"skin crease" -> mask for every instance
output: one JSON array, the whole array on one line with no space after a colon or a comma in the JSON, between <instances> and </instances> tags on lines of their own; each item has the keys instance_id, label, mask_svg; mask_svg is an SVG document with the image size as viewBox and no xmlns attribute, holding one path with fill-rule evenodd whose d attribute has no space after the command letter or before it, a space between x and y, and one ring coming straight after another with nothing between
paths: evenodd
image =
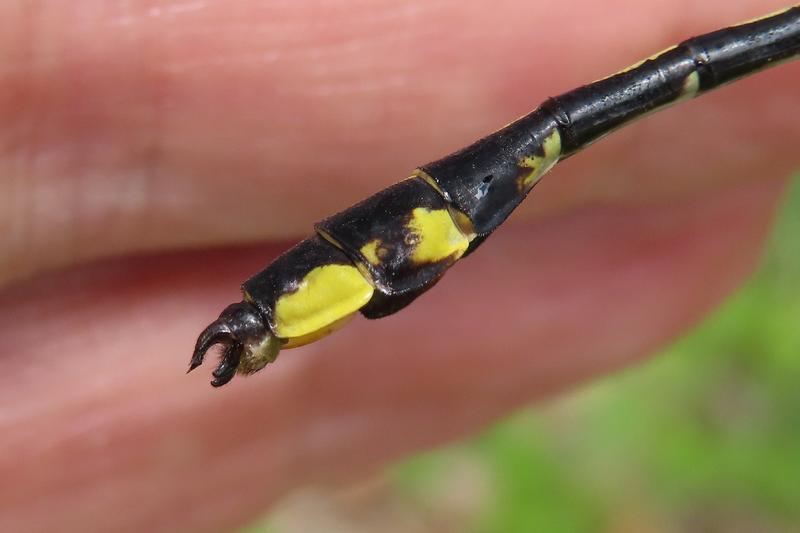
<instances>
[{"instance_id":1,"label":"skin crease","mask_svg":"<svg viewBox=\"0 0 800 533\"><path fill-rule=\"evenodd\" d=\"M547 96L598 78L684 38L784 7L784 3L746 0L677 4L672 0L550 3L524 2L355 0L350 2L229 0L30 2L19 0L0 4L0 87L0 185L0 331L4 371L0 376L0 531L217 530L244 525L295 486L355 479L395 458L473 433L512 409L643 358L695 323L744 280L755 264L784 180L798 163L794 149L800 132L796 63L767 72L629 127L555 168L510 222L407 311L375 323L359 319L327 340L282 354L276 366L217 391L208 387L210 365L183 375L196 335L228 303L239 299L238 284L311 228L312 223L530 110Z\"/></svg>"}]
</instances>

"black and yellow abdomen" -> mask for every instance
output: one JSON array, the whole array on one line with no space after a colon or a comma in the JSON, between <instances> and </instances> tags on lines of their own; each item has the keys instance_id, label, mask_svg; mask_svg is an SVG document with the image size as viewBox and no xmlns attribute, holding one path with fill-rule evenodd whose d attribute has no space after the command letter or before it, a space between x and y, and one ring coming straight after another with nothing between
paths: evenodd
<instances>
[{"instance_id":1,"label":"black and yellow abdomen","mask_svg":"<svg viewBox=\"0 0 800 533\"><path fill-rule=\"evenodd\" d=\"M343 252L316 235L303 241L280 256L266 269L245 282L242 288L245 301L252 303L267 320L270 330L289 347L298 346L317 339L357 311L370 300L374 291L373 286Z\"/></svg>"},{"instance_id":2,"label":"black and yellow abdomen","mask_svg":"<svg viewBox=\"0 0 800 533\"><path fill-rule=\"evenodd\" d=\"M473 250L510 215L551 167L618 128L655 111L693 97L738 78L800 55L800 7L796 6L775 14L687 40L617 73L550 99L531 113L463 149L419 168L408 178L315 225L316 234L292 248L243 284L244 300L227 308L200 334L189 369L200 365L208 349L217 343L224 346L221 362L213 373L215 387L228 382L236 372L250 374L274 360L281 348L297 347L327 335L359 311L368 318L379 318L397 312L434 285L451 265Z\"/></svg>"},{"instance_id":3,"label":"black and yellow abdomen","mask_svg":"<svg viewBox=\"0 0 800 533\"><path fill-rule=\"evenodd\" d=\"M270 330L284 348L296 347L318 339L335 330L360 309L368 318L376 318L397 311L433 285L450 266L462 256L469 246L470 236L464 233L455 222L448 204L434 188L418 178L409 178L316 225L318 234L303 241L280 256L264 270L246 281L242 287L245 301L253 305L266 320Z\"/></svg>"},{"instance_id":4,"label":"black and yellow abdomen","mask_svg":"<svg viewBox=\"0 0 800 533\"><path fill-rule=\"evenodd\" d=\"M448 202L432 187L420 179L412 177L390 187L354 206L317 224L316 228L319 233L347 254L376 288L376 294L362 311L368 318L377 318L395 312L409 303L418 295L432 286L451 265L463 255L468 248L471 236L457 225Z\"/></svg>"}]
</instances>

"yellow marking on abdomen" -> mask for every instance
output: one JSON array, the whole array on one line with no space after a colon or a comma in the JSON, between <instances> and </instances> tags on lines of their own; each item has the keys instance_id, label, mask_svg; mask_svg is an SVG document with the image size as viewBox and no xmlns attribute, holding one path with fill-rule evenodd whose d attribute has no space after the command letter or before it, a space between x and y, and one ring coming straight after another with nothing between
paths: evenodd
<instances>
[{"instance_id":1,"label":"yellow marking on abdomen","mask_svg":"<svg viewBox=\"0 0 800 533\"><path fill-rule=\"evenodd\" d=\"M382 261L379 253L379 249L383 242L379 239L373 239L361 247L360 251L363 257L370 263L375 266L379 265Z\"/></svg>"},{"instance_id":2,"label":"yellow marking on abdomen","mask_svg":"<svg viewBox=\"0 0 800 533\"><path fill-rule=\"evenodd\" d=\"M680 96L678 100L690 99L695 97L698 93L700 88L700 80L699 73L696 71L688 75L684 80Z\"/></svg>"},{"instance_id":3,"label":"yellow marking on abdomen","mask_svg":"<svg viewBox=\"0 0 800 533\"><path fill-rule=\"evenodd\" d=\"M352 313L320 329L305 335L289 339L281 348L287 349L299 347L308 344L312 343L330 334L346 325L356 314Z\"/></svg>"},{"instance_id":4,"label":"yellow marking on abdomen","mask_svg":"<svg viewBox=\"0 0 800 533\"><path fill-rule=\"evenodd\" d=\"M531 187L548 171L557 163L561 154L561 140L559 130L554 130L545 140L542 145L544 156L532 156L526 157L520 161L519 166L525 168L531 169L529 173L522 176L518 180L517 184L520 191L525 191Z\"/></svg>"},{"instance_id":5,"label":"yellow marking on abdomen","mask_svg":"<svg viewBox=\"0 0 800 533\"><path fill-rule=\"evenodd\" d=\"M366 304L372 296L374 289L355 266L335 264L313 268L300 282L296 291L284 295L277 299L274 310L275 326L274 332L277 337L291 341L296 338L316 333L349 316ZM327 334L326 329L320 336Z\"/></svg>"},{"instance_id":6,"label":"yellow marking on abdomen","mask_svg":"<svg viewBox=\"0 0 800 533\"><path fill-rule=\"evenodd\" d=\"M467 215L454 206L449 195L441 189L436 181L428 173L423 170L418 168L413 172L411 178L415 177L421 179L427 183L439 193L449 204L450 214L459 230L471 241L476 237L474 230L474 225Z\"/></svg>"},{"instance_id":7,"label":"yellow marking on abdomen","mask_svg":"<svg viewBox=\"0 0 800 533\"><path fill-rule=\"evenodd\" d=\"M412 212L411 219L408 224L408 228L418 239L411 256L412 261L416 263L433 263L449 257L456 259L460 258L469 246L469 239L459 229L447 209L430 210L425 208L415 208Z\"/></svg>"}]
</instances>

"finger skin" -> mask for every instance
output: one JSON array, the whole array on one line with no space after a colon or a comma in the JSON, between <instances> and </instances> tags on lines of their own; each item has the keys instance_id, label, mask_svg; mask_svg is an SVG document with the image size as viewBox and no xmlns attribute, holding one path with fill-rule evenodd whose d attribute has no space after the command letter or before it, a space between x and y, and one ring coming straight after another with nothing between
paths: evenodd
<instances>
[{"instance_id":1,"label":"finger skin","mask_svg":"<svg viewBox=\"0 0 800 533\"><path fill-rule=\"evenodd\" d=\"M781 1L743 0L686 4L677 10L672 0L592 2L568 0L547 4L501 0L492 2L453 0L324 2L317 0L257 3L251 0L111 2L104 0L18 2L0 4L0 85L6 88L0 102L0 282L94 258L137 251L300 237L310 232L311 223L409 175L413 168L444 155L526 113L547 97L608 74L684 38L785 7ZM632 202L685 195L717 183L757 178L762 167L779 176L796 165L793 140L800 135L795 83L800 65L787 65L645 120L565 163L537 189L537 201L524 205L519 216L608 200Z\"/></svg>"},{"instance_id":2,"label":"finger skin","mask_svg":"<svg viewBox=\"0 0 800 533\"><path fill-rule=\"evenodd\" d=\"M358 321L323 342L282 354L278 364L253 377L212 392L205 368L183 375L196 334L224 305L239 298L237 287L318 219L524 113L545 97L602 76L682 38L779 8L779 2L726 2L723 14L710 3L677 11L672 1L619 2L588 8L575 0L542 6L501 0L492 3L363 1L342 5L326 2L50 2L0 4L0 86L12 89L0 93L0 280L17 280L0 294L3 371L0 380L0 479L1 531L218 530L243 524L296 485L355 476L404 454L470 433L514 407L637 360L694 323L747 275L756 259L786 171L794 165L798 127L795 83L798 65L788 65L625 129L558 168L512 221L405 313L377 322ZM265 248L183 252L174 249L244 242L272 238ZM88 259L145 250L160 252L86 265ZM74 264L62 273L40 272Z\"/></svg>"},{"instance_id":3,"label":"finger skin","mask_svg":"<svg viewBox=\"0 0 800 533\"><path fill-rule=\"evenodd\" d=\"M219 531L247 523L294 486L354 478L396 457L462 436L529 400L556 393L586 378L627 365L666 342L706 313L752 269L782 184L765 179L664 206L597 207L504 228L478 253L467 259L410 310L383 321L359 320L323 341L281 354L277 364L248 379L237 379L224 389L211 390L207 365L189 376L183 373L195 335L211 315L234 297L236 282L276 248L224 253L185 253L109 263L67 272L9 290L0 300L0 332L4 346L4 372L0 374L0 449L0 476L14 482L0 484L0 531L124 531L163 530Z\"/></svg>"}]
</instances>

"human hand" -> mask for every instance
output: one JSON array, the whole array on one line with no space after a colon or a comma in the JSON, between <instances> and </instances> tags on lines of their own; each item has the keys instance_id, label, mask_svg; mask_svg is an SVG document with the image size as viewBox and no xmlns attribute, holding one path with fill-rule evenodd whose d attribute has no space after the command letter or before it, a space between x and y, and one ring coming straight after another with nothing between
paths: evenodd
<instances>
[{"instance_id":1,"label":"human hand","mask_svg":"<svg viewBox=\"0 0 800 533\"><path fill-rule=\"evenodd\" d=\"M4 372L2 378L0 530L217 530L245 523L287 490L306 483L354 477L405 454L468 434L517 406L641 359L691 325L744 279L755 262L783 181L797 162L793 151L800 131L796 95L797 64L777 69L644 120L558 166L505 227L409 309L383 321L354 323L324 341L282 354L276 365L215 392L206 383L208 375L183 375L195 336L224 305L238 298L237 286L289 244L311 232L312 222L406 176L412 168L462 146L535 107L546 97L610 73L675 41L782 7L746 0L676 9L672 1L620 2L618 8L577 0L547 5L526 2L380 1L347 3L218 1L117 3L87 1L0 5L2 32L2 116L0 281Z\"/></svg>"}]
</instances>

